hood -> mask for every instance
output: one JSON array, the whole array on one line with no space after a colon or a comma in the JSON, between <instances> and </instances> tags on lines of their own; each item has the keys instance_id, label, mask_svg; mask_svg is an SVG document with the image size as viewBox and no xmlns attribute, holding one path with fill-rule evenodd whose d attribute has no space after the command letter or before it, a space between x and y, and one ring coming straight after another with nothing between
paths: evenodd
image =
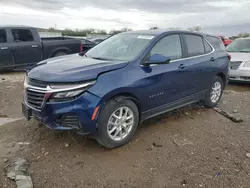
<instances>
[{"instance_id":1,"label":"hood","mask_svg":"<svg viewBox=\"0 0 250 188\"><path fill-rule=\"evenodd\" d=\"M250 53L242 53L232 52L228 52L231 56L231 61L250 61Z\"/></svg>"},{"instance_id":2,"label":"hood","mask_svg":"<svg viewBox=\"0 0 250 188\"><path fill-rule=\"evenodd\" d=\"M69 55L48 59L37 64L37 66L28 72L28 77L34 79L46 82L78 82L88 80L96 79L99 74L106 72L111 71L125 67L129 62L117 61L113 61L99 60L83 57L77 54L72 54L74 55Z\"/></svg>"}]
</instances>

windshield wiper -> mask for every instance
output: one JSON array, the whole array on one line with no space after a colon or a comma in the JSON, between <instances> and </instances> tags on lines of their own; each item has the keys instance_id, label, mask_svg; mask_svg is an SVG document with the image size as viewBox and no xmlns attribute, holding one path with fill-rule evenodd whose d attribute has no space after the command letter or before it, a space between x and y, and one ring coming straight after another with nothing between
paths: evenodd
<instances>
[{"instance_id":1,"label":"windshield wiper","mask_svg":"<svg viewBox=\"0 0 250 188\"><path fill-rule=\"evenodd\" d=\"M113 59L111 59L100 57L90 57L93 59L100 60L104 60L109 61Z\"/></svg>"}]
</instances>

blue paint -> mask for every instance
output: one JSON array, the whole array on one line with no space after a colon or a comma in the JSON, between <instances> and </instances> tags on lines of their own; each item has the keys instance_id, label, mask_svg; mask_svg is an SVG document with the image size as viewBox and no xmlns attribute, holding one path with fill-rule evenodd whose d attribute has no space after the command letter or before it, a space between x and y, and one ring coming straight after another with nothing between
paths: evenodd
<instances>
[{"instance_id":1,"label":"blue paint","mask_svg":"<svg viewBox=\"0 0 250 188\"><path fill-rule=\"evenodd\" d=\"M97 123L98 115L93 121L91 118L95 108L99 105L101 110L106 101L118 95L124 95L132 97L135 99L140 110L140 114L145 114L141 117L141 121L152 116L149 112L154 110L163 106L188 97L195 96L192 100L198 101L204 97L204 93L209 87L214 77L219 73L227 77L229 61L226 52L215 52L202 56L191 58L185 58L186 53L185 44L182 44L184 49L183 57L185 59L174 61L169 63L170 58L153 54L150 58L147 65L145 63L145 58L152 48L161 38L170 34L195 34L205 38L205 35L183 31L134 31L126 34L137 34L154 36L149 41L147 45L130 60L107 60L94 59L88 56L88 52L85 57L77 54L50 59L44 61L28 72L28 77L49 83L64 83L87 82L90 80L96 80L96 83L76 99L62 102L47 102L40 111L33 110L33 115L49 128L59 130L70 130L71 128L62 127L57 125L55 121L57 116L61 114L72 113L76 114L79 119L81 131L95 133L97 130ZM94 49L106 42L106 40L93 48ZM153 66L148 65L155 62L157 65ZM209 61L213 57L215 61ZM180 67L183 63L185 68Z\"/></svg>"}]
</instances>

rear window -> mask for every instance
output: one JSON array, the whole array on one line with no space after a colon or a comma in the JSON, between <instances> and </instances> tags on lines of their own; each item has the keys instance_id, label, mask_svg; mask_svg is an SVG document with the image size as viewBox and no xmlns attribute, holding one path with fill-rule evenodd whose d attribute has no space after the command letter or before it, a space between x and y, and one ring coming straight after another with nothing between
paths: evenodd
<instances>
[{"instance_id":1,"label":"rear window","mask_svg":"<svg viewBox=\"0 0 250 188\"><path fill-rule=\"evenodd\" d=\"M27 29L13 29L11 30L14 40L14 42L25 42L34 41L34 39L31 31Z\"/></svg>"},{"instance_id":2,"label":"rear window","mask_svg":"<svg viewBox=\"0 0 250 188\"><path fill-rule=\"evenodd\" d=\"M0 29L0 43L6 43L7 41L6 31L4 29Z\"/></svg>"},{"instance_id":3,"label":"rear window","mask_svg":"<svg viewBox=\"0 0 250 188\"><path fill-rule=\"evenodd\" d=\"M220 51L225 51L225 47L221 39L217 37L210 36L206 36L206 37L210 44L212 44L212 46L213 46L215 50Z\"/></svg>"},{"instance_id":4,"label":"rear window","mask_svg":"<svg viewBox=\"0 0 250 188\"><path fill-rule=\"evenodd\" d=\"M203 39L202 37L197 35L193 35L185 34L184 37L185 35L185 39L187 46L188 55L189 57L194 56L196 56L205 54L205 50L204 46Z\"/></svg>"}]
</instances>

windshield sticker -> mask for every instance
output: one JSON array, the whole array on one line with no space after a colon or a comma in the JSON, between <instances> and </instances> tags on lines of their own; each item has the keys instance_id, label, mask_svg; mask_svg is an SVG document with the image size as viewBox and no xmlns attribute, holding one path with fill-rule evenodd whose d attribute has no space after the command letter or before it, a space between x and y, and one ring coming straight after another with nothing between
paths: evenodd
<instances>
[{"instance_id":1,"label":"windshield sticker","mask_svg":"<svg viewBox=\"0 0 250 188\"><path fill-rule=\"evenodd\" d=\"M140 35L136 38L143 39L145 39L150 40L154 38L154 36L146 35Z\"/></svg>"}]
</instances>

